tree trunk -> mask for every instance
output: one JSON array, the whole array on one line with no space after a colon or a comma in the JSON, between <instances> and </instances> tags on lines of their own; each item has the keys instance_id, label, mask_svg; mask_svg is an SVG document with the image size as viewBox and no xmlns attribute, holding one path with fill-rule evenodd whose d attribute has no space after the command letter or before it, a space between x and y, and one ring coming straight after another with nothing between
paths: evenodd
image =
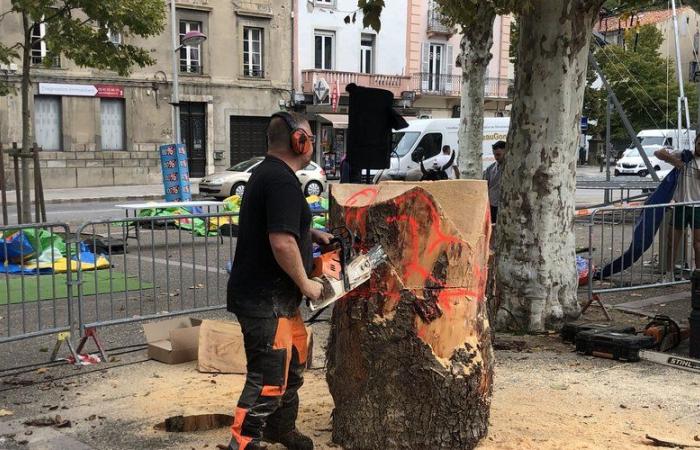
<instances>
[{"instance_id":1,"label":"tree trunk","mask_svg":"<svg viewBox=\"0 0 700 450\"><path fill-rule=\"evenodd\" d=\"M553 7L549 0L531 0L531 7L519 16L520 30L514 99L502 183L496 234L497 301L501 307L497 317L497 325L535 331L558 327L564 319L578 317L580 310L576 294L577 284L573 223L575 204L575 174L580 115L585 85L590 33L602 1L564 0Z\"/></svg>"},{"instance_id":2,"label":"tree trunk","mask_svg":"<svg viewBox=\"0 0 700 450\"><path fill-rule=\"evenodd\" d=\"M381 244L389 261L375 270L370 281L337 302L334 309L327 358L327 381L335 403L333 414L333 440L347 449L396 449L417 448L472 449L487 432L493 376L493 357L484 295L490 229L486 187L483 182L459 180L427 183L383 183L378 186L354 185L334 185L331 194L331 215L333 227L346 226L359 236L362 249Z\"/></svg>"},{"instance_id":3,"label":"tree trunk","mask_svg":"<svg viewBox=\"0 0 700 450\"><path fill-rule=\"evenodd\" d=\"M484 2L476 7L477 12L472 25L464 29L460 45L461 52L460 63L462 70L460 125L458 137L459 147L459 170L462 178L473 179L481 179L483 170L482 159L482 153L485 81L488 65L492 57L491 50L493 43L493 26L496 14L494 9Z\"/></svg>"},{"instance_id":4,"label":"tree trunk","mask_svg":"<svg viewBox=\"0 0 700 450\"><path fill-rule=\"evenodd\" d=\"M32 38L31 30L33 26L26 13L22 13L24 37L22 67L21 95L22 103L22 146L21 151L24 156L20 158L22 179L21 183L22 195L22 223L32 223L30 188L30 160L29 155L32 142L31 115L29 106L31 58ZM20 189L20 186L16 186L15 189Z\"/></svg>"}]
</instances>

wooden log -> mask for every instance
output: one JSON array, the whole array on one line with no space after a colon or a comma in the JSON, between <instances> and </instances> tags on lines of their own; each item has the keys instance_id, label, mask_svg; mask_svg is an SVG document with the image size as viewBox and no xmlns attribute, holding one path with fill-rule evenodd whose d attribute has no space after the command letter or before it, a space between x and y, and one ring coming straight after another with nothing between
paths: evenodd
<instances>
[{"instance_id":1,"label":"wooden log","mask_svg":"<svg viewBox=\"0 0 700 450\"><path fill-rule=\"evenodd\" d=\"M327 356L327 381L335 403L333 414L333 440L347 449L392 449L421 448L472 449L487 432L493 377L493 354L485 299L490 223L486 184L482 181L460 180L422 183L383 183L379 185L334 185L331 191L331 226L346 226L360 237L360 246L368 248L381 243L389 261L374 272L369 282L337 302L334 309Z\"/></svg>"}]
</instances>

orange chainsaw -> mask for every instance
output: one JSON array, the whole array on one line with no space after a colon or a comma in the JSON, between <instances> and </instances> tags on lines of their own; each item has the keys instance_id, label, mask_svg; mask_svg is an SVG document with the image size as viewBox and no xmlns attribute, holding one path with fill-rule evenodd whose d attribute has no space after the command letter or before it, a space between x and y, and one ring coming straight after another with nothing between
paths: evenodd
<instances>
[{"instance_id":1,"label":"orange chainsaw","mask_svg":"<svg viewBox=\"0 0 700 450\"><path fill-rule=\"evenodd\" d=\"M322 297L315 301L307 299L307 304L311 311L321 310L327 307L349 292L369 280L373 269L378 266L386 260L386 256L380 244L365 252L360 252L357 248L357 239L345 226L337 229L332 230L333 238L322 254L314 259L314 266L311 277L323 285Z\"/></svg>"}]
</instances>

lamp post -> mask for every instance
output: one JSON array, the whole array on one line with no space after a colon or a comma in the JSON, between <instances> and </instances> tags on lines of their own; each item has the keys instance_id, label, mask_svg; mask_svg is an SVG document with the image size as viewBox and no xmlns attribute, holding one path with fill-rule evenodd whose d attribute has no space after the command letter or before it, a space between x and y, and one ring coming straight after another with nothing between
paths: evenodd
<instances>
[{"instance_id":1,"label":"lamp post","mask_svg":"<svg viewBox=\"0 0 700 450\"><path fill-rule=\"evenodd\" d=\"M179 58L177 54L184 46L197 46L204 42L208 37L200 31L191 31L185 34L180 43L179 37L177 17L175 0L171 0L171 29L173 45L173 87L171 97L171 103L173 106L173 127L175 144L181 144L180 118L179 99Z\"/></svg>"}]
</instances>

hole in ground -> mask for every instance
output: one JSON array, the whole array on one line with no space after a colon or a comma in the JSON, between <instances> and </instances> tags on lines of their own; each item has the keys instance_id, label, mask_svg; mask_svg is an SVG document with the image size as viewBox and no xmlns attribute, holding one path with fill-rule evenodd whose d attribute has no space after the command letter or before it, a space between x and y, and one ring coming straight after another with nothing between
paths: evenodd
<instances>
[{"instance_id":1,"label":"hole in ground","mask_svg":"<svg viewBox=\"0 0 700 450\"><path fill-rule=\"evenodd\" d=\"M153 427L157 430L172 432L191 432L206 431L226 427L230 427L234 419L231 415L223 414L203 414L199 415L183 416L182 415L166 418L164 422L159 423Z\"/></svg>"}]
</instances>

